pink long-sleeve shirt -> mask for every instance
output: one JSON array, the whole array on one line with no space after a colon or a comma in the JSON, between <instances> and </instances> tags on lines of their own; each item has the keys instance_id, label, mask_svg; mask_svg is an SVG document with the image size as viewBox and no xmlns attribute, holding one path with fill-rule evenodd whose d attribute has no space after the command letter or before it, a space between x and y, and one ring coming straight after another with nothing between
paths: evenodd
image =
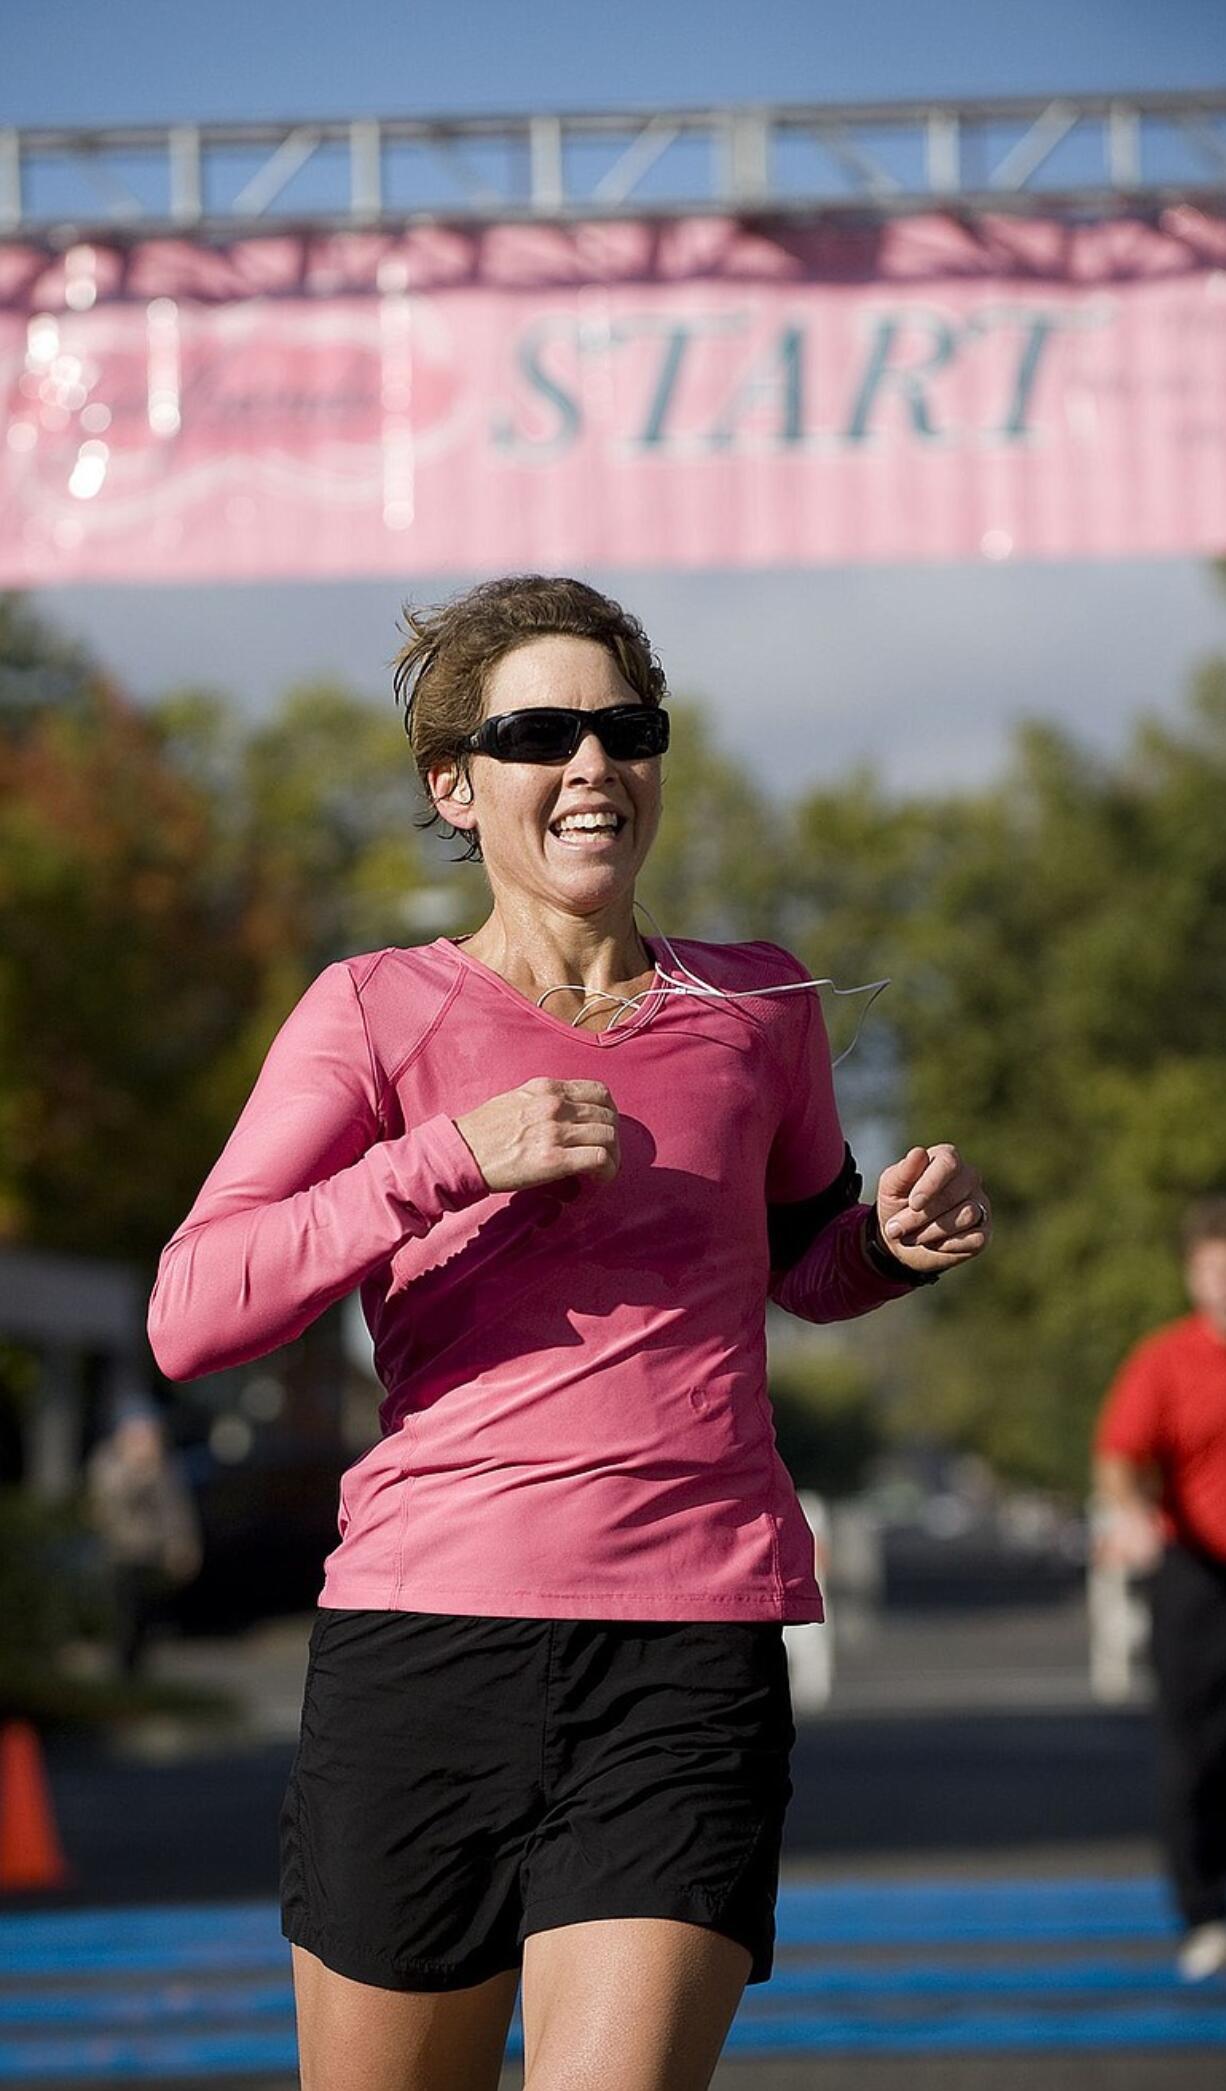
<instances>
[{"instance_id":1,"label":"pink long-sleeve shirt","mask_svg":"<svg viewBox=\"0 0 1226 2091\"><path fill-rule=\"evenodd\" d=\"M322 1606L572 1618L808 1621L823 1617L811 1532L777 1448L766 1380L766 1298L812 1323L852 1318L911 1289L876 1272L862 1250L863 1204L838 1211L785 1271L771 1270L768 1217L830 1186L845 1159L825 1026L816 990L731 1001L654 993L608 1032L587 1032L540 1007L449 937L419 947L382 949L327 965L283 1022L226 1146L161 1257L147 1317L152 1351L166 1376L181 1381L253 1360L298 1336L327 1306L359 1288L382 1387L381 1438L341 1479L338 1545L325 1561ZM539 1076L602 1080L618 1109L621 1169L610 1183L583 1176L511 1191L491 1192L455 1121L489 1098ZM673 940L681 959L714 985L743 990L806 977L797 959L776 944ZM660 940L646 939L657 964L672 964Z\"/></svg>"}]
</instances>

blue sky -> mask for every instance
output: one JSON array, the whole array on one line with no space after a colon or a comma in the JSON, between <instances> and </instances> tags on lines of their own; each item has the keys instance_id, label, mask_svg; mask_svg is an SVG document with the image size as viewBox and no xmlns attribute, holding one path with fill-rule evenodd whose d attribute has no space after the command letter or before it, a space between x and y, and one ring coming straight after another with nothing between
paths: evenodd
<instances>
[{"instance_id":1,"label":"blue sky","mask_svg":"<svg viewBox=\"0 0 1226 2091\"><path fill-rule=\"evenodd\" d=\"M461 0L452 6L252 0L50 0L44 7L9 10L0 76L0 123L39 124L687 104L757 99L823 100L1226 85L1226 7L1217 0L1038 0L1008 7L985 0L876 0L850 8L791 0L620 0L616 8L555 0ZM704 696L722 744L745 755L767 782L819 780L866 756L900 789L985 778L1000 766L1010 722L1022 712L1054 713L1106 748L1120 744L1138 707L1173 708L1199 655L1226 647L1226 596L1204 563L1166 561L661 575L584 570L639 610L661 649L674 687ZM40 590L45 609L88 638L139 695L190 677L232 688L261 710L289 678L334 673L382 697L400 599L436 600L474 577L406 575L404 582Z\"/></svg>"},{"instance_id":2,"label":"blue sky","mask_svg":"<svg viewBox=\"0 0 1226 2091\"><path fill-rule=\"evenodd\" d=\"M853 6L794 0L618 0L617 6L570 0L456 0L450 5L358 0L327 6L292 0L47 0L42 8L11 9L5 26L0 115L24 123L521 109L766 98L790 101L1226 84L1226 9L1214 0L1033 0L1007 6L995 0L864 0Z\"/></svg>"}]
</instances>

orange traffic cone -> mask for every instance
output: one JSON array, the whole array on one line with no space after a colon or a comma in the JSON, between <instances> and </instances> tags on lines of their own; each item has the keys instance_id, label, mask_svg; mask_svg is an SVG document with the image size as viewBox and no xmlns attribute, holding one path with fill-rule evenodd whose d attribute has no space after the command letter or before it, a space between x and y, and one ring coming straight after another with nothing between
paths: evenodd
<instances>
[{"instance_id":1,"label":"orange traffic cone","mask_svg":"<svg viewBox=\"0 0 1226 2091\"><path fill-rule=\"evenodd\" d=\"M69 1880L70 1871L58 1838L40 1740L35 1728L28 1721L11 1719L0 1724L0 1890L55 1888Z\"/></svg>"}]
</instances>

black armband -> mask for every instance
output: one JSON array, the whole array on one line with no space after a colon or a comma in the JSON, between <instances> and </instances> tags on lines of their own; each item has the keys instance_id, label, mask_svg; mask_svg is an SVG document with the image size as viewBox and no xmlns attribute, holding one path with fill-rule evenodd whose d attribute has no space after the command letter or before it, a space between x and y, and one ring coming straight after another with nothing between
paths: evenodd
<instances>
[{"instance_id":1,"label":"black armband","mask_svg":"<svg viewBox=\"0 0 1226 2091\"><path fill-rule=\"evenodd\" d=\"M817 1235L841 1212L858 1202L863 1181L849 1146L845 1142L844 1159L838 1176L824 1189L803 1200L783 1203L767 1203L767 1219L771 1271L784 1271L797 1262Z\"/></svg>"},{"instance_id":2,"label":"black armband","mask_svg":"<svg viewBox=\"0 0 1226 2091\"><path fill-rule=\"evenodd\" d=\"M939 1270L920 1272L906 1265L893 1255L881 1233L875 1202L869 1207L866 1218L864 1237L865 1252L871 1266L882 1276L894 1282L917 1286L935 1283L943 1273Z\"/></svg>"}]
</instances>

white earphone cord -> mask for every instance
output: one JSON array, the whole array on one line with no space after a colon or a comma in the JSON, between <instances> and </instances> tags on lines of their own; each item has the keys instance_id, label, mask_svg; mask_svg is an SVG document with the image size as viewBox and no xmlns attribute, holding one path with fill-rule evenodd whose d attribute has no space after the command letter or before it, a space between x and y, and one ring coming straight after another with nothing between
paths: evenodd
<instances>
[{"instance_id":1,"label":"white earphone cord","mask_svg":"<svg viewBox=\"0 0 1226 2091\"><path fill-rule=\"evenodd\" d=\"M682 981L656 967L668 985L651 987L630 998L605 991L590 991L571 1025L577 1025L594 1002L615 1001L622 1005L606 1028L606 1035L613 1032L624 1012L653 997L674 994L734 999L829 986L837 996L869 992L851 1043L832 1063L835 1068L854 1050L866 1015L877 995L891 983L889 978L855 987L840 988L830 979L795 981L761 988L733 991L725 990L703 980L686 966L644 902L636 899L634 904L648 916L680 972L689 977ZM560 983L543 992L536 1002L539 1008L551 994L569 989L584 992L583 983Z\"/></svg>"}]
</instances>

